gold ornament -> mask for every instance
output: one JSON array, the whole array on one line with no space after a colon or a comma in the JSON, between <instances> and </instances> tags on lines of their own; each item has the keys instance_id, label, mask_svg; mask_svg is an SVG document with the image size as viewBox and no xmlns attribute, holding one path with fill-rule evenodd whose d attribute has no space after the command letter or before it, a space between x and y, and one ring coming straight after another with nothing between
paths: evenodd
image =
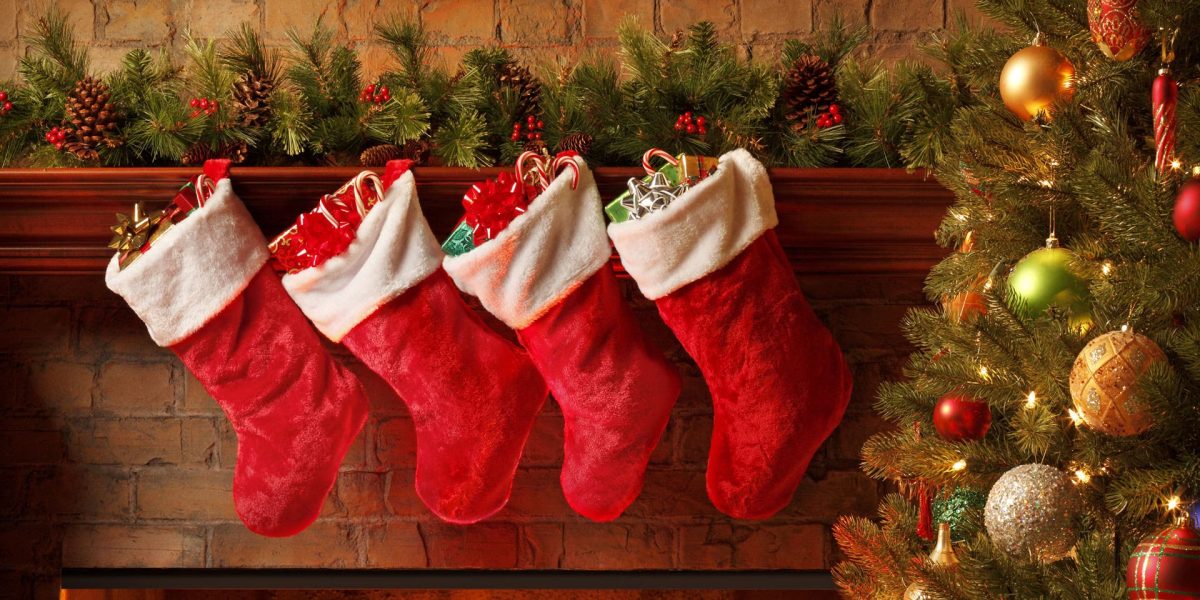
<instances>
[{"instance_id":1,"label":"gold ornament","mask_svg":"<svg viewBox=\"0 0 1200 600\"><path fill-rule=\"evenodd\" d=\"M1046 45L1043 37L1039 34L1033 44L1015 53L1004 66L999 81L1000 95L1007 108L1023 120L1028 120L1047 110L1058 99L1070 99L1074 93L1074 81L1075 69L1071 62L1059 51Z\"/></svg>"},{"instance_id":2,"label":"gold ornament","mask_svg":"<svg viewBox=\"0 0 1200 600\"><path fill-rule=\"evenodd\" d=\"M959 567L960 562L952 543L950 523L940 523L935 547L928 558L930 564L948 570L953 570ZM926 600L927 596L921 582L914 582L908 586L904 594L904 600Z\"/></svg>"},{"instance_id":3,"label":"gold ornament","mask_svg":"<svg viewBox=\"0 0 1200 600\"><path fill-rule=\"evenodd\" d=\"M1150 414L1133 396L1133 388L1138 378L1156 362L1167 359L1162 350L1150 338L1128 331L1115 331L1100 336L1089 342L1077 357L1070 375L1070 389L1074 407L1088 426L1112 436L1130 436L1143 432L1152 425Z\"/></svg>"}]
</instances>

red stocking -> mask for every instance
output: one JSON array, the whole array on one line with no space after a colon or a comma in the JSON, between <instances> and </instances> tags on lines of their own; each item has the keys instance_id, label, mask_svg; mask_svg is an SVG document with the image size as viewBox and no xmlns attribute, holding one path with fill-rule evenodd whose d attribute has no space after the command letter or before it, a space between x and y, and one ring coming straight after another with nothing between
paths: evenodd
<instances>
[{"instance_id":1,"label":"red stocking","mask_svg":"<svg viewBox=\"0 0 1200 600\"><path fill-rule=\"evenodd\" d=\"M443 254L421 212L411 171L399 177L359 226L355 240L344 253L318 266L285 276L283 284L318 328L333 341L340 341L366 365L385 379L406 403L414 421L417 440L416 489L423 502L440 518L455 523L472 523L491 516L507 503L520 457L533 424L547 396L547 388L523 351L494 332L469 308L440 266ZM389 164L391 179L398 167Z\"/></svg>"},{"instance_id":2,"label":"red stocking","mask_svg":"<svg viewBox=\"0 0 1200 600\"><path fill-rule=\"evenodd\" d=\"M840 421L850 396L851 379L838 345L809 307L772 229L777 225L773 194L765 169L743 149L721 156L718 171L683 194L667 208L639 220L609 225L609 231L624 265L645 296L655 301L662 317L700 367L714 400L714 427L707 472L707 492L716 507L733 518L768 518L788 504L816 450Z\"/></svg>"},{"instance_id":3,"label":"red stocking","mask_svg":"<svg viewBox=\"0 0 1200 600\"><path fill-rule=\"evenodd\" d=\"M239 440L233 493L237 512L248 528L266 536L288 536L303 530L317 517L347 449L365 422L368 404L358 380L329 356L319 339L266 264L268 254L265 239L221 172L206 164L206 172L219 182L207 203L170 230L147 253L121 271L115 256L105 273L108 287L123 297L146 324L155 342L174 351L225 411Z\"/></svg>"},{"instance_id":4,"label":"red stocking","mask_svg":"<svg viewBox=\"0 0 1200 600\"><path fill-rule=\"evenodd\" d=\"M461 289L479 297L486 309L515 329L564 412L564 462L560 480L567 501L579 513L598 522L617 518L639 494L649 457L661 438L681 386L677 372L643 334L622 298L609 262L611 251L605 235L600 201L591 173L581 161L576 161L581 173L576 188L572 189L572 174L563 173L494 239L465 254L445 259L445 267Z\"/></svg>"}]
</instances>

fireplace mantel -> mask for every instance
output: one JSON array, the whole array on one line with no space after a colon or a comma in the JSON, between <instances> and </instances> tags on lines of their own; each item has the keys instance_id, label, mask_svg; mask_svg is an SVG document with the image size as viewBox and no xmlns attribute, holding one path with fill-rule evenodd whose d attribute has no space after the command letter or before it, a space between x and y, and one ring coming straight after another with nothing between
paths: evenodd
<instances>
[{"instance_id":1,"label":"fireplace mantel","mask_svg":"<svg viewBox=\"0 0 1200 600\"><path fill-rule=\"evenodd\" d=\"M953 196L926 173L891 169L779 169L770 169L780 218L779 237L798 273L875 273L924 272L945 253L932 242L932 233ZM164 205L179 186L199 170L184 168L120 168L112 169L0 169L0 273L92 274L101 272L110 254L105 248L116 212L128 212L133 202L145 202L148 208ZM320 195L333 190L360 170L348 167L235 167L231 174L235 188L268 236L282 230L302 211L310 209ZM498 173L499 169L419 167L414 170L424 212L439 239L447 235L462 212L458 199L471 183ZM622 191L628 178L639 173L637 168L597 168L594 173L603 197L610 198Z\"/></svg>"}]
</instances>

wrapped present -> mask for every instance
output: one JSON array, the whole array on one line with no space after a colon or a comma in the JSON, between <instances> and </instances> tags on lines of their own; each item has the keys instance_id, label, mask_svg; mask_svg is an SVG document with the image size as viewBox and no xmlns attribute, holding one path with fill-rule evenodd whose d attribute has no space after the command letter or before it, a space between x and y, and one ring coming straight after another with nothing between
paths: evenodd
<instances>
[{"instance_id":1,"label":"wrapped present","mask_svg":"<svg viewBox=\"0 0 1200 600\"><path fill-rule=\"evenodd\" d=\"M442 245L443 251L450 256L461 255L496 237L515 217L525 212L529 204L549 185L552 178L561 168L569 168L575 172L572 189L578 184L578 165L574 162L579 153L568 151L557 154L553 159L533 152L525 152L518 159L513 172L502 172L496 178L473 185L463 197L464 217Z\"/></svg>"},{"instance_id":2,"label":"wrapped present","mask_svg":"<svg viewBox=\"0 0 1200 600\"><path fill-rule=\"evenodd\" d=\"M323 264L327 260L344 252L354 240L357 229L371 208L381 200L384 188L378 177L369 171L364 171L336 191L321 198L313 210L299 216L294 225L272 240L268 246L272 256L272 264L276 271L292 273Z\"/></svg>"},{"instance_id":3,"label":"wrapped present","mask_svg":"<svg viewBox=\"0 0 1200 600\"><path fill-rule=\"evenodd\" d=\"M122 270L147 252L160 237L202 205L207 197L211 195L215 185L206 176L200 175L194 183L190 181L180 188L168 206L162 210L146 212L142 203L135 204L130 215L117 214L117 224L109 228L114 234L107 247L120 253L118 264Z\"/></svg>"},{"instance_id":4,"label":"wrapped present","mask_svg":"<svg viewBox=\"0 0 1200 600\"><path fill-rule=\"evenodd\" d=\"M643 156L643 167L647 174L643 179L631 178L626 191L605 206L605 211L611 221L615 223L639 219L650 213L666 208L675 198L688 188L715 172L718 161L713 157L684 154L673 156L659 149L652 149ZM655 170L649 161L657 156L667 161L665 165Z\"/></svg>"}]
</instances>

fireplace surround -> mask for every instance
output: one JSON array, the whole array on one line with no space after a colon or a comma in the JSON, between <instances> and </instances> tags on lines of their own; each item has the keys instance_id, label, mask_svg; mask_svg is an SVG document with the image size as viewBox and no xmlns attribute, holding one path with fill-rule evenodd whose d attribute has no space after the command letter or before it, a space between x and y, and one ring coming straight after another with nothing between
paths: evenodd
<instances>
[{"instance_id":1,"label":"fireplace surround","mask_svg":"<svg viewBox=\"0 0 1200 600\"><path fill-rule=\"evenodd\" d=\"M440 523L424 509L411 488L414 456L411 422L385 384L336 347L333 352L353 366L378 404L348 456L320 519L304 533L278 541L247 532L233 512L230 487L237 444L219 408L170 353L154 346L138 319L104 286L101 275L112 214L143 200L150 208L166 202L192 169L0 170L0 387L0 588L21 597L54 597L61 582L69 587L171 587L154 581L187 582L177 587L222 587L222 581L270 588L271 576L295 583L329 580L334 587L512 587L805 588L830 586L827 571L839 557L828 527L841 514L871 514L883 489L857 469L862 441L886 425L870 409L877 382L897 375L908 347L898 328L905 310L925 303L921 279L943 253L931 236L952 196L925 174L883 169L771 169L780 220L779 238L814 308L838 339L855 374L855 393L845 420L819 453L792 504L773 519L760 522L735 521L714 510L703 491L711 408L701 375L631 281L621 281L642 326L680 369L685 388L647 474L645 490L624 516L607 525L588 522L567 508L557 484L562 442L562 416L551 402L540 416L520 465L510 506L489 521L464 527ZM233 168L233 184L268 237L357 171L344 168ZM414 170L423 209L439 239L449 232L461 210L457 201L466 186L497 171L429 167ZM602 167L594 171L603 196L612 197L636 170Z\"/></svg>"}]
</instances>

